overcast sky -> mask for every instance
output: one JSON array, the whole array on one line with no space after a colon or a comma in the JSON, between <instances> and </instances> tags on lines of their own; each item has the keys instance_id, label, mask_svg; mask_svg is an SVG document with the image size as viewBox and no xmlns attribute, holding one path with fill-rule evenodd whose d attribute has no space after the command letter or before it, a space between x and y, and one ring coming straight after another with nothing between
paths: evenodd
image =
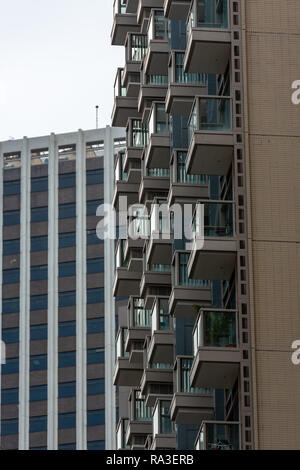
<instances>
[{"instance_id":1,"label":"overcast sky","mask_svg":"<svg viewBox=\"0 0 300 470\"><path fill-rule=\"evenodd\" d=\"M95 105L100 104L100 128L111 123L111 113L113 105L113 85L117 67L124 65L124 48L110 45L110 35L113 18L113 0L0 0L0 140L6 140L12 137L17 138L47 135L51 132L60 133L84 129L92 129L96 127L95 114Z\"/></svg>"}]
</instances>

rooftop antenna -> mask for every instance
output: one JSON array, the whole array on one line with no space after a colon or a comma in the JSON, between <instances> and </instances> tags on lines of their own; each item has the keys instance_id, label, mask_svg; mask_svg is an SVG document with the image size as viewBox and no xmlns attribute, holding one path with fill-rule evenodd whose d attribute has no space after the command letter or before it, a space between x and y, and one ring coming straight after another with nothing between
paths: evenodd
<instances>
[{"instance_id":1,"label":"rooftop antenna","mask_svg":"<svg viewBox=\"0 0 300 470\"><path fill-rule=\"evenodd\" d=\"M97 130L99 127L99 105L96 105L96 128Z\"/></svg>"}]
</instances>

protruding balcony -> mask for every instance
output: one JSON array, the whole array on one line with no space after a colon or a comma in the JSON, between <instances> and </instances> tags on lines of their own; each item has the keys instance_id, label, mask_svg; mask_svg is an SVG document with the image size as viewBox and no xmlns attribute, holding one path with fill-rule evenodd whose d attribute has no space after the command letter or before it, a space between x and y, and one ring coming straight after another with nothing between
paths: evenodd
<instances>
[{"instance_id":1,"label":"protruding balcony","mask_svg":"<svg viewBox=\"0 0 300 470\"><path fill-rule=\"evenodd\" d=\"M137 202L138 202L138 198L139 182L128 182L128 174L124 170L124 166L125 154L123 151L118 153L115 164L115 190L113 198L113 205L118 211L119 205L119 197L126 196L128 205L129 206ZM138 174L135 174L135 170L131 169L131 181L137 179L140 174L140 170L138 170Z\"/></svg>"},{"instance_id":2,"label":"protruding balcony","mask_svg":"<svg viewBox=\"0 0 300 470\"><path fill-rule=\"evenodd\" d=\"M170 154L170 135L168 121L168 117L165 111L165 107L164 103L158 102L153 102L152 105L149 117L148 125L149 135L149 140L147 148L145 152L145 164L146 168L169 168Z\"/></svg>"},{"instance_id":3,"label":"protruding balcony","mask_svg":"<svg viewBox=\"0 0 300 470\"><path fill-rule=\"evenodd\" d=\"M193 332L194 356L194 361L191 370L191 385L197 387L210 387L218 389L231 389L235 383L240 367L241 355L238 340L238 327L237 312L234 310L202 309L199 314Z\"/></svg>"},{"instance_id":4,"label":"protruding balcony","mask_svg":"<svg viewBox=\"0 0 300 470\"><path fill-rule=\"evenodd\" d=\"M190 7L191 0L164 0L164 15L170 19L182 20L183 19L187 18L187 17Z\"/></svg>"},{"instance_id":5,"label":"protruding balcony","mask_svg":"<svg viewBox=\"0 0 300 470\"><path fill-rule=\"evenodd\" d=\"M172 291L169 300L169 309L171 316L183 318L196 318L198 312L199 306L207 305L209 306L211 302L211 293L210 282L206 280L196 280L188 278L187 268L190 252L186 251L176 251L174 254L172 264Z\"/></svg>"},{"instance_id":6,"label":"protruding balcony","mask_svg":"<svg viewBox=\"0 0 300 470\"><path fill-rule=\"evenodd\" d=\"M187 21L187 46L185 55L184 68L186 72L196 72L214 74L220 74L224 73L230 59L231 43L231 34L229 24L229 5L227 0L220 0L216 1L206 0L193 0L190 9Z\"/></svg>"},{"instance_id":7,"label":"protruding balcony","mask_svg":"<svg viewBox=\"0 0 300 470\"><path fill-rule=\"evenodd\" d=\"M125 347L127 352L129 352L129 362L137 363L143 365L143 352L145 340L147 335L151 334L150 311L145 308L143 299L136 298L134 297L130 297L128 305L128 316L129 314L128 322L129 326L126 344Z\"/></svg>"},{"instance_id":8,"label":"protruding balcony","mask_svg":"<svg viewBox=\"0 0 300 470\"><path fill-rule=\"evenodd\" d=\"M200 425L203 420L213 419L214 411L214 402L212 390L207 388L192 388L190 382L190 371L193 360L193 358L188 356L177 356L174 371L174 394L171 405L171 419L177 424L181 424Z\"/></svg>"},{"instance_id":9,"label":"protruding balcony","mask_svg":"<svg viewBox=\"0 0 300 470\"><path fill-rule=\"evenodd\" d=\"M148 130L147 126L143 124L141 119L129 119L127 123L126 130L126 142L127 146L125 155L124 166L124 171L129 172L130 163L131 161L133 165L141 167L141 160L144 149L148 142Z\"/></svg>"},{"instance_id":10,"label":"protruding balcony","mask_svg":"<svg viewBox=\"0 0 300 470\"><path fill-rule=\"evenodd\" d=\"M146 399L146 404L153 407L158 397L159 398L167 398L171 395L173 395L173 362L168 364L165 360L163 363L149 363L147 353L150 340L150 336L146 342L144 369L141 381L141 390Z\"/></svg>"},{"instance_id":11,"label":"protruding balcony","mask_svg":"<svg viewBox=\"0 0 300 470\"><path fill-rule=\"evenodd\" d=\"M146 256L145 252L146 248L144 246L144 269L140 284L140 297L145 298L147 291L151 291L154 288L160 289L163 288L169 288L171 284L171 266L162 264L152 264L150 265L146 263L145 256Z\"/></svg>"},{"instance_id":12,"label":"protruding balcony","mask_svg":"<svg viewBox=\"0 0 300 470\"><path fill-rule=\"evenodd\" d=\"M149 15L152 9L159 9L163 8L163 6L164 0L138 0L137 17L139 23L140 25L143 19L143 18L148 17L149 19Z\"/></svg>"},{"instance_id":13,"label":"protruding balcony","mask_svg":"<svg viewBox=\"0 0 300 470\"><path fill-rule=\"evenodd\" d=\"M180 51L172 51L169 60L169 85L166 100L166 111L171 114L188 116L190 114L194 100L196 95L207 95L208 90L207 87L207 75L202 73L185 73L183 68L184 56L184 52Z\"/></svg>"},{"instance_id":14,"label":"protruding balcony","mask_svg":"<svg viewBox=\"0 0 300 470\"><path fill-rule=\"evenodd\" d=\"M120 328L117 335L116 344L116 365L114 375L113 384L119 386L133 387L139 385L143 373L143 369L141 364L135 363L129 361L129 353L125 351L125 346L128 332L127 328Z\"/></svg>"},{"instance_id":15,"label":"protruding balcony","mask_svg":"<svg viewBox=\"0 0 300 470\"><path fill-rule=\"evenodd\" d=\"M189 147L186 164L187 172L195 174L227 175L233 160L234 144L234 140L232 130L232 125L231 98L226 96L219 97L209 96L196 96L194 102L188 125L189 137Z\"/></svg>"},{"instance_id":16,"label":"protruding balcony","mask_svg":"<svg viewBox=\"0 0 300 470\"><path fill-rule=\"evenodd\" d=\"M118 423L116 433L116 439L117 445L116 450L124 450L129 449L129 447L126 443L126 432L129 421L128 418L121 418Z\"/></svg>"},{"instance_id":17,"label":"protruding balcony","mask_svg":"<svg viewBox=\"0 0 300 470\"><path fill-rule=\"evenodd\" d=\"M170 410L171 396L169 400L162 399L158 399L155 404L153 412L153 437L151 446L151 450L168 449L176 449L176 435L174 425L171 420L170 415Z\"/></svg>"},{"instance_id":18,"label":"protruding balcony","mask_svg":"<svg viewBox=\"0 0 300 470\"><path fill-rule=\"evenodd\" d=\"M144 450L144 446L148 435L152 433L152 408L147 406L146 405L144 397L139 390L132 390L129 397L129 422L127 427L126 436L126 445L129 445L131 450Z\"/></svg>"},{"instance_id":19,"label":"protruding balcony","mask_svg":"<svg viewBox=\"0 0 300 470\"><path fill-rule=\"evenodd\" d=\"M138 199L141 204L146 204L151 201L152 201L157 197L164 199L167 197L170 185L170 172L169 168L147 168L145 165L145 154L143 154L142 161L141 163L143 172L139 189L139 195Z\"/></svg>"},{"instance_id":20,"label":"protruding balcony","mask_svg":"<svg viewBox=\"0 0 300 470\"><path fill-rule=\"evenodd\" d=\"M126 96L126 88L122 84L123 76L123 69L119 68L117 72L114 88L115 92L114 97L114 105L112 115L112 127L125 127L127 123L129 117L135 118L139 118L140 116L137 109L137 97L130 97Z\"/></svg>"},{"instance_id":21,"label":"protruding balcony","mask_svg":"<svg viewBox=\"0 0 300 470\"><path fill-rule=\"evenodd\" d=\"M168 81L168 75L158 75L146 74L143 69L141 73L142 78L142 82L140 87L138 101L138 109L143 115L143 119L145 122L148 120L151 107L153 101L157 101L161 100L164 101L167 93Z\"/></svg>"},{"instance_id":22,"label":"protruding balcony","mask_svg":"<svg viewBox=\"0 0 300 470\"><path fill-rule=\"evenodd\" d=\"M111 41L112 45L117 45L124 46L126 37L128 31L135 32L140 32L140 26L138 25L136 15L127 12L126 5L126 0L114 0L114 20L111 35Z\"/></svg>"},{"instance_id":23,"label":"protruding balcony","mask_svg":"<svg viewBox=\"0 0 300 470\"><path fill-rule=\"evenodd\" d=\"M139 0L126 0L126 12L128 13L132 13L136 14L138 6Z\"/></svg>"},{"instance_id":24,"label":"protruding balcony","mask_svg":"<svg viewBox=\"0 0 300 470\"><path fill-rule=\"evenodd\" d=\"M150 363L164 363L162 362L172 363L174 355L174 336L172 318L169 314L168 302L168 298L156 298L152 310L151 315L152 335L149 343L147 356Z\"/></svg>"},{"instance_id":25,"label":"protruding balcony","mask_svg":"<svg viewBox=\"0 0 300 470\"><path fill-rule=\"evenodd\" d=\"M117 241L116 250L116 267L114 284L113 289L113 293L114 297L120 297L139 296L139 287L141 276L140 272L136 271L129 271L128 266L128 260L125 259L125 248L126 240L122 239Z\"/></svg>"},{"instance_id":26,"label":"protruding balcony","mask_svg":"<svg viewBox=\"0 0 300 470\"><path fill-rule=\"evenodd\" d=\"M196 440L195 446L195 450L241 450L240 444L241 440L240 435L240 422L204 421L201 426L199 433Z\"/></svg>"},{"instance_id":27,"label":"protruding balcony","mask_svg":"<svg viewBox=\"0 0 300 470\"><path fill-rule=\"evenodd\" d=\"M146 260L148 264L163 264L168 265L171 263L172 255L172 243L173 239L171 233L170 215L167 203L160 200L154 199L151 209L150 220L150 234L149 241L147 245L146 256Z\"/></svg>"},{"instance_id":28,"label":"protruding balcony","mask_svg":"<svg viewBox=\"0 0 300 470\"><path fill-rule=\"evenodd\" d=\"M193 219L194 241L188 265L188 276L193 279L224 280L230 280L236 264L237 246L237 242L235 237L234 204L232 201L221 201L203 200L198 202Z\"/></svg>"},{"instance_id":29,"label":"protruding balcony","mask_svg":"<svg viewBox=\"0 0 300 470\"><path fill-rule=\"evenodd\" d=\"M168 69L169 44L168 39L168 33L167 20L164 16L163 10L158 10L152 9L151 12L148 27L148 47L144 62L144 69L145 73L154 75L159 74L163 74L167 75Z\"/></svg>"}]
</instances>

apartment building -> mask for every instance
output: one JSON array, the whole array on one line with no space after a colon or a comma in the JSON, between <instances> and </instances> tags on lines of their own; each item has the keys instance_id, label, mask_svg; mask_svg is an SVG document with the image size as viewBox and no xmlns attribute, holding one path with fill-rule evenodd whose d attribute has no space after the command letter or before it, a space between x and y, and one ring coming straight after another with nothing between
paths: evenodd
<instances>
[{"instance_id":1,"label":"apartment building","mask_svg":"<svg viewBox=\"0 0 300 470\"><path fill-rule=\"evenodd\" d=\"M300 3L296 0L286 3L277 0L115 0L111 39L113 45L125 47L125 63L117 70L112 125L126 127L126 149L117 155L113 204L120 210L121 197L127 197L128 206L136 206L127 216L135 235L119 239L116 248L116 267L113 291L115 297L127 297L118 310L119 328L116 340L116 358L114 381L129 397L120 404L116 438L116 449L296 449L300 447L300 409L299 405L300 371L291 361L291 343L300 338L299 240L298 213L299 190L300 108L291 103L291 85L300 75ZM184 224L189 219L193 237L174 237L175 226ZM189 206L190 213L180 219L174 208ZM197 243L202 226L205 244L199 249ZM167 206L170 210L163 213L162 206Z\"/></svg>"},{"instance_id":2,"label":"apartment building","mask_svg":"<svg viewBox=\"0 0 300 470\"><path fill-rule=\"evenodd\" d=\"M114 358L110 339L115 331L114 301L108 294L111 290L111 273L113 246L97 237L96 226L100 219L95 214L99 205L110 200L113 189L113 157L124 145L124 129L108 127L94 130L0 142L0 180L1 228L0 232L1 294L0 336L5 344L6 362L1 369L1 449L95 450L105 448L111 432L106 423L116 422L118 402L110 375Z\"/></svg>"}]
</instances>

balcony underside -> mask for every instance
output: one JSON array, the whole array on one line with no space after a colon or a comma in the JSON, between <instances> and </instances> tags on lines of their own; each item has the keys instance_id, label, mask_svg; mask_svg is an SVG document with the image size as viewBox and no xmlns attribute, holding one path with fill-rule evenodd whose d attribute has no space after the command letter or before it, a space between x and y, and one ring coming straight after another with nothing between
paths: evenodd
<instances>
[{"instance_id":1,"label":"balcony underside","mask_svg":"<svg viewBox=\"0 0 300 470\"><path fill-rule=\"evenodd\" d=\"M130 168L128 172L128 176L127 183L130 184L135 184L139 185L141 181L141 169L131 168Z\"/></svg>"},{"instance_id":2,"label":"balcony underside","mask_svg":"<svg viewBox=\"0 0 300 470\"><path fill-rule=\"evenodd\" d=\"M187 17L190 7L191 0L164 0L164 16L168 17L170 19L182 20L187 18Z\"/></svg>"},{"instance_id":3,"label":"balcony underside","mask_svg":"<svg viewBox=\"0 0 300 470\"><path fill-rule=\"evenodd\" d=\"M235 267L236 261L237 244L235 240L227 239L223 239L205 239L204 245L203 249L199 250L192 249L188 264L188 277L192 279L206 280L230 280L232 274Z\"/></svg>"},{"instance_id":4,"label":"balcony underside","mask_svg":"<svg viewBox=\"0 0 300 470\"><path fill-rule=\"evenodd\" d=\"M174 353L173 349L174 345L174 332L158 331L154 331L152 335L148 350L148 358L150 362L157 363L167 363L169 364L173 362L174 358Z\"/></svg>"},{"instance_id":5,"label":"balcony underside","mask_svg":"<svg viewBox=\"0 0 300 470\"><path fill-rule=\"evenodd\" d=\"M138 421L130 421L128 425L127 431L126 434L126 445L130 445L132 441L136 437L145 436L145 439L147 435L152 433L152 422Z\"/></svg>"},{"instance_id":6,"label":"balcony underside","mask_svg":"<svg viewBox=\"0 0 300 470\"><path fill-rule=\"evenodd\" d=\"M196 319L198 312L199 306L211 304L211 293L209 287L173 287L169 301L169 308L170 314L175 317L184 318L192 318Z\"/></svg>"},{"instance_id":7,"label":"balcony underside","mask_svg":"<svg viewBox=\"0 0 300 470\"><path fill-rule=\"evenodd\" d=\"M189 393L178 393L178 392L174 394L170 409L171 416L171 420L177 424L196 425L201 425L203 420L209 420L213 419L214 411L214 400L212 395L199 394Z\"/></svg>"},{"instance_id":8,"label":"balcony underside","mask_svg":"<svg viewBox=\"0 0 300 470\"><path fill-rule=\"evenodd\" d=\"M129 171L130 167L130 162L134 161L135 160L141 160L144 149L143 147L132 147L128 146L126 149L125 153L124 166L124 171L127 172Z\"/></svg>"},{"instance_id":9,"label":"balcony underside","mask_svg":"<svg viewBox=\"0 0 300 470\"><path fill-rule=\"evenodd\" d=\"M161 239L156 239L152 236L149 241L147 251L147 264L161 264L170 265L172 258L172 242L170 238L165 240Z\"/></svg>"},{"instance_id":10,"label":"balcony underside","mask_svg":"<svg viewBox=\"0 0 300 470\"><path fill-rule=\"evenodd\" d=\"M127 0L126 5L126 12L129 13L136 13L137 11L138 4L139 0Z\"/></svg>"},{"instance_id":11,"label":"balcony underside","mask_svg":"<svg viewBox=\"0 0 300 470\"><path fill-rule=\"evenodd\" d=\"M193 28L187 44L184 63L184 72L199 73L219 74L224 73L230 58L231 44L231 34L229 31L217 30L219 29L212 30L197 28Z\"/></svg>"},{"instance_id":12,"label":"balcony underside","mask_svg":"<svg viewBox=\"0 0 300 470\"><path fill-rule=\"evenodd\" d=\"M162 197L166 197L168 193L170 184L170 179L168 178L156 177L144 176L142 179L139 190L139 202L143 204L147 201L153 199L154 195Z\"/></svg>"},{"instance_id":13,"label":"balcony underside","mask_svg":"<svg viewBox=\"0 0 300 470\"><path fill-rule=\"evenodd\" d=\"M184 84L170 83L166 97L166 112L172 115L182 115L189 116L191 111L195 96L200 95L207 95L207 86L203 85Z\"/></svg>"},{"instance_id":14,"label":"balcony underside","mask_svg":"<svg viewBox=\"0 0 300 470\"><path fill-rule=\"evenodd\" d=\"M168 41L160 40L156 40L154 41L150 41L144 61L144 69L146 74L157 75L167 75L168 69L169 50L169 46Z\"/></svg>"},{"instance_id":15,"label":"balcony underside","mask_svg":"<svg viewBox=\"0 0 300 470\"><path fill-rule=\"evenodd\" d=\"M143 372L142 365L138 364L130 363L128 358L118 358L114 375L113 381L114 385L130 387L134 387L139 386L140 382Z\"/></svg>"},{"instance_id":16,"label":"balcony underside","mask_svg":"<svg viewBox=\"0 0 300 470\"><path fill-rule=\"evenodd\" d=\"M165 272L154 272L146 271L145 273L144 271L140 284L140 291L139 293L141 298L143 298L147 288L152 287L169 287L171 284L171 273ZM136 294L129 294L132 295L138 295Z\"/></svg>"},{"instance_id":17,"label":"balcony underside","mask_svg":"<svg viewBox=\"0 0 300 470\"><path fill-rule=\"evenodd\" d=\"M119 207L119 199L122 195L122 197L127 197L127 201L128 205L129 206L138 202L138 195L139 185L138 183L134 184L131 184L126 181L118 181L116 185L114 194L113 199L113 207L115 207L118 211Z\"/></svg>"},{"instance_id":18,"label":"balcony underside","mask_svg":"<svg viewBox=\"0 0 300 470\"><path fill-rule=\"evenodd\" d=\"M165 135L159 134L152 134L149 141L145 156L145 164L147 168L169 168L170 162L170 134Z\"/></svg>"},{"instance_id":19,"label":"balcony underside","mask_svg":"<svg viewBox=\"0 0 300 470\"><path fill-rule=\"evenodd\" d=\"M126 127L127 122L130 117L133 118L140 119L141 115L137 109L137 98L131 97L123 97L118 96L115 98L115 102L112 115L112 127Z\"/></svg>"},{"instance_id":20,"label":"balcony underside","mask_svg":"<svg viewBox=\"0 0 300 470\"><path fill-rule=\"evenodd\" d=\"M173 370L163 369L145 369L142 376L140 384L142 393L146 398L146 406L154 406L155 402L158 397L162 397L166 396L166 398L173 394Z\"/></svg>"},{"instance_id":21,"label":"balcony underside","mask_svg":"<svg viewBox=\"0 0 300 470\"><path fill-rule=\"evenodd\" d=\"M171 449L176 449L176 434L174 433L175 434L165 435L163 434L155 435L151 446L151 450L155 450L164 449L162 450Z\"/></svg>"},{"instance_id":22,"label":"balcony underside","mask_svg":"<svg viewBox=\"0 0 300 470\"><path fill-rule=\"evenodd\" d=\"M232 388L239 372L241 358L241 354L238 349L228 348L199 348L191 369L191 385L194 387L209 387L219 389Z\"/></svg>"},{"instance_id":23,"label":"balcony underside","mask_svg":"<svg viewBox=\"0 0 300 470\"><path fill-rule=\"evenodd\" d=\"M125 268L116 268L116 274L113 289L113 297L120 297L139 296L139 290L140 280L141 276L139 272L132 272Z\"/></svg>"},{"instance_id":24,"label":"balcony underside","mask_svg":"<svg viewBox=\"0 0 300 470\"><path fill-rule=\"evenodd\" d=\"M167 86L141 85L138 100L138 111L142 113L144 112L144 107L147 102L151 101L160 101L165 100L165 99L167 92Z\"/></svg>"},{"instance_id":25,"label":"balcony underside","mask_svg":"<svg viewBox=\"0 0 300 470\"><path fill-rule=\"evenodd\" d=\"M126 38L128 31L135 33L139 33L141 27L137 24L137 20L135 15L125 14L115 14L114 21L111 34L111 44L113 45L124 46Z\"/></svg>"},{"instance_id":26,"label":"balcony underside","mask_svg":"<svg viewBox=\"0 0 300 470\"><path fill-rule=\"evenodd\" d=\"M188 173L192 174L223 175L227 175L233 160L234 148L234 139L232 134L209 133L194 131L187 155L186 164L186 169Z\"/></svg>"},{"instance_id":27,"label":"balcony underside","mask_svg":"<svg viewBox=\"0 0 300 470\"><path fill-rule=\"evenodd\" d=\"M188 199L189 201L194 200L193 202L197 202L197 200L201 199L205 199L209 197L209 189L208 185L195 185L188 183L171 183L169 192L168 197L168 205L172 205L174 203L178 201L183 201Z\"/></svg>"}]
</instances>

